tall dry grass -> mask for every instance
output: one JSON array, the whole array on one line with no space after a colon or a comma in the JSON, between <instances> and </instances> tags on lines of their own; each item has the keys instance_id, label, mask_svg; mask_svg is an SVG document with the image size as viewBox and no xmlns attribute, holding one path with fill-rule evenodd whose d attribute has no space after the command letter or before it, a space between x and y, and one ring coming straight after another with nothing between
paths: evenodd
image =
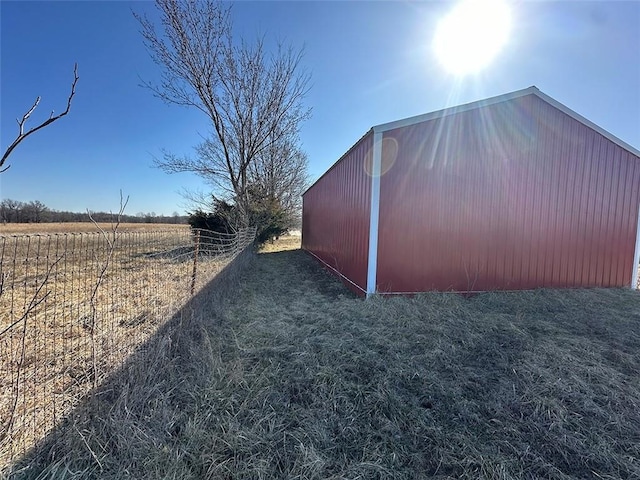
<instances>
[{"instance_id":1,"label":"tall dry grass","mask_svg":"<svg viewBox=\"0 0 640 480\"><path fill-rule=\"evenodd\" d=\"M0 299L0 397L0 465L23 454L67 416L83 396L97 385L151 337L164 322L196 292L219 272L237 252L220 245L200 245L200 252L195 263L192 232L184 229L154 230L108 233L77 233L0 237L0 277L4 280Z\"/></svg>"},{"instance_id":2,"label":"tall dry grass","mask_svg":"<svg viewBox=\"0 0 640 480\"><path fill-rule=\"evenodd\" d=\"M236 279L204 289L152 341L146 355L129 363L68 419L66 423L13 469L14 478L152 478L315 479L364 478L409 479L631 479L640 477L640 382L640 295L629 290L542 290L526 292L482 294L467 298L450 294L428 294L407 298L358 299L300 250L272 251L259 255Z\"/></svg>"}]
</instances>

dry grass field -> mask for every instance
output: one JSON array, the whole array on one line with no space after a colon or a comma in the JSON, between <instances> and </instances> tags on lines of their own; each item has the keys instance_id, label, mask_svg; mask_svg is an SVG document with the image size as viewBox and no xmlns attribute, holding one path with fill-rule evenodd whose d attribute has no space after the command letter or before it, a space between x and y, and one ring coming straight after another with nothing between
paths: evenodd
<instances>
[{"instance_id":1,"label":"dry grass field","mask_svg":"<svg viewBox=\"0 0 640 480\"><path fill-rule=\"evenodd\" d=\"M0 465L28 450L70 412L80 399L148 340L169 317L223 268L235 254L234 245L217 243L213 246L200 241L198 261L194 263L194 239L188 228L160 229L125 229L112 236L95 233L62 232L0 237L0 275L2 286L0 294L0 390ZM114 239L113 248L108 243Z\"/></svg>"},{"instance_id":2,"label":"dry grass field","mask_svg":"<svg viewBox=\"0 0 640 480\"><path fill-rule=\"evenodd\" d=\"M12 223L0 224L0 235L50 234L55 233L65 233L98 232L101 228L105 231L110 231L113 225L109 223L99 223L95 224L90 222L68 222L63 223ZM118 231L132 231L183 230L188 231L190 225L182 224L160 224L138 223L121 223L118 227Z\"/></svg>"},{"instance_id":3,"label":"dry grass field","mask_svg":"<svg viewBox=\"0 0 640 480\"><path fill-rule=\"evenodd\" d=\"M277 240L273 242L268 242L264 244L261 248L260 253L270 253L274 252L295 250L301 248L301 235L286 235L281 237Z\"/></svg>"},{"instance_id":4,"label":"dry grass field","mask_svg":"<svg viewBox=\"0 0 640 480\"><path fill-rule=\"evenodd\" d=\"M454 294L428 294L407 298L358 299L300 249L277 251L277 244L266 247L237 278L206 287L148 343L147 355L135 359L110 378L37 448L27 454L13 470L13 478L304 479L640 479L640 294L626 289L552 290L480 294L467 298ZM293 246L293 239L283 239L283 245Z\"/></svg>"}]
</instances>

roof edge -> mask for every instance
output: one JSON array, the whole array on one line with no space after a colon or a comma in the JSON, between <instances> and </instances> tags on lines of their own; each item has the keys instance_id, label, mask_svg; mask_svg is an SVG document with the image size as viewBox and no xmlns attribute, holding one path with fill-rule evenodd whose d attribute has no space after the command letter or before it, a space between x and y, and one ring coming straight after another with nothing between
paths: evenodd
<instances>
[{"instance_id":1,"label":"roof edge","mask_svg":"<svg viewBox=\"0 0 640 480\"><path fill-rule=\"evenodd\" d=\"M548 95L541 92L536 86L532 86L527 88L457 106L450 107L436 111L386 123L374 126L370 129L314 182L304 191L303 196L339 163L370 133L380 133L459 113L476 109L530 95L534 95L553 107L598 133L625 150L640 158L640 150L632 146Z\"/></svg>"},{"instance_id":2,"label":"roof edge","mask_svg":"<svg viewBox=\"0 0 640 480\"><path fill-rule=\"evenodd\" d=\"M599 133L606 138L614 143L638 157L640 157L640 150L632 146L604 129L566 106L558 101L537 89L532 93L542 100L566 114L586 126Z\"/></svg>"},{"instance_id":3,"label":"roof edge","mask_svg":"<svg viewBox=\"0 0 640 480\"><path fill-rule=\"evenodd\" d=\"M385 132L394 129L404 127L447 116L488 106L529 95L534 95L577 121L597 132L609 140L638 157L640 157L640 150L632 146L576 112L553 98L544 93L534 86L524 89L457 106L450 107L440 110L403 119L374 126L372 129L375 133L380 132Z\"/></svg>"},{"instance_id":4,"label":"roof edge","mask_svg":"<svg viewBox=\"0 0 640 480\"><path fill-rule=\"evenodd\" d=\"M525 89L520 90L484 99L461 105L449 107L436 111L378 125L372 127L374 132L383 132L394 129L412 125L439 118L495 104L500 103L527 95L540 93L539 88L532 86Z\"/></svg>"},{"instance_id":5,"label":"roof edge","mask_svg":"<svg viewBox=\"0 0 640 480\"><path fill-rule=\"evenodd\" d=\"M324 177L332 170L346 157L370 134L373 134L373 128L371 128L363 135L342 155L316 180L302 193L302 197L312 188Z\"/></svg>"}]
</instances>

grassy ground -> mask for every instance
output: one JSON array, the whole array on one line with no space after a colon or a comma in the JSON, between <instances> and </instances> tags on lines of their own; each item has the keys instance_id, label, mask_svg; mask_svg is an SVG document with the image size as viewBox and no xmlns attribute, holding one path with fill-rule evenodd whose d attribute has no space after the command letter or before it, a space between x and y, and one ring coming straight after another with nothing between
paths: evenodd
<instances>
[{"instance_id":1,"label":"grassy ground","mask_svg":"<svg viewBox=\"0 0 640 480\"><path fill-rule=\"evenodd\" d=\"M260 253L270 253L286 251L301 249L301 235L286 235L273 242L268 242L261 247Z\"/></svg>"},{"instance_id":2,"label":"grassy ground","mask_svg":"<svg viewBox=\"0 0 640 480\"><path fill-rule=\"evenodd\" d=\"M50 439L24 459L23 468L14 470L15 478L171 478L297 479L359 478L614 479L640 477L640 294L627 290L581 290L483 294L468 298L453 294L365 300L355 297L300 250L276 251L271 245L234 281L205 290L173 320L146 355L130 363L83 406Z\"/></svg>"}]
</instances>

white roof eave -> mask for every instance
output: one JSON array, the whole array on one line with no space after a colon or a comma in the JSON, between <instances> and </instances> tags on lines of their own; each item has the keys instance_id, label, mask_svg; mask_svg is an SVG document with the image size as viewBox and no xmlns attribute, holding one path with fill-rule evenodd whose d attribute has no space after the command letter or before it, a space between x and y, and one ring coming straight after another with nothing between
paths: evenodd
<instances>
[{"instance_id":1,"label":"white roof eave","mask_svg":"<svg viewBox=\"0 0 640 480\"><path fill-rule=\"evenodd\" d=\"M541 91L537 87L533 86L528 88L458 106L456 106L433 112L374 126L372 129L375 133L379 133L455 114L476 109L529 95L534 95L581 123L602 135L614 143L637 156L640 157L640 150L630 145L587 119Z\"/></svg>"}]
</instances>

